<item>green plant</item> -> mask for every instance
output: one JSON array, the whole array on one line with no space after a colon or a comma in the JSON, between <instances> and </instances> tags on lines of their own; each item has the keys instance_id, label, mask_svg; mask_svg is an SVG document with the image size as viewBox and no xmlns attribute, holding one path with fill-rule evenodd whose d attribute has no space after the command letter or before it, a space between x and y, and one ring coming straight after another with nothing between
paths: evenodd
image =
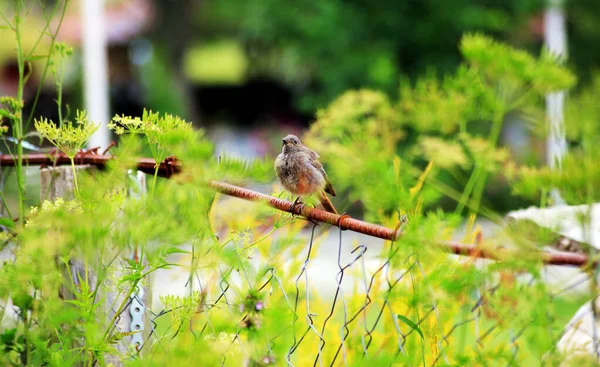
<instances>
[{"instance_id":1,"label":"green plant","mask_svg":"<svg viewBox=\"0 0 600 367\"><path fill-rule=\"evenodd\" d=\"M76 177L76 198L42 203L31 209L20 227L3 220L2 244L14 255L0 267L0 319L5 320L0 331L0 365L108 365L108 356L117 356L127 364L143 366L184 365L348 365L507 365L560 364L567 356L554 347L566 322L583 299L560 298L543 281L543 261L537 247L552 236L536 226L515 226L483 240L474 223L477 214L499 219L486 205L482 195L491 175L506 175L516 189L531 194L537 184L558 187L570 198L588 203L595 198L592 135L596 133L595 89L577 96L578 125L569 133L582 147L565 161L565 174L517 166L497 139L507 113L527 116L535 128L544 93L572 86L575 77L546 53L537 58L480 35L466 35L460 46L466 60L459 70L442 81L427 76L402 90L399 101L392 101L385 93L369 90L349 91L321 112L308 135L308 144L320 152L333 181L352 203L360 202L367 218L392 228L400 224L402 233L397 240L384 243L378 256L366 257L377 248L360 240L350 248L347 232L334 230L336 241L331 241L326 230L259 203L242 204L240 200L225 200L206 183L211 180L273 183L272 159L246 161L226 156L216 157L213 145L203 133L178 117L145 111L141 117L115 116L110 126L121 137L113 158L104 170ZM150 276L175 267L186 273L188 294L161 296L165 310L153 316L152 333L143 349L121 353L114 347L136 333L114 327L139 285L148 286ZM70 157L71 163L96 127L79 111L73 122L66 118L59 126L44 118L35 121L37 132ZM477 244L479 250L495 254L499 260L478 267L473 258L453 259L440 246L466 221L465 242ZM149 146L156 166L150 195L135 198L126 194L137 188L124 172L135 167L144 143ZM2 98L2 116L14 127L22 123L20 99ZM167 180L158 180L158 165L173 154L183 171ZM444 174L465 183L464 192L444 183ZM446 196L457 204L446 212L436 206ZM317 252L327 254L331 245L338 245L333 257L316 259ZM533 281L524 283L517 277L526 272ZM503 251L499 247L511 243L516 251ZM81 263L81 272L71 271L73 262ZM119 295L111 303L105 295L109 292ZM131 258L132 247L142 256ZM284 197L275 185L275 196ZM568 182L567 173L577 178Z\"/></svg>"},{"instance_id":2,"label":"green plant","mask_svg":"<svg viewBox=\"0 0 600 367\"><path fill-rule=\"evenodd\" d=\"M89 121L84 111L77 111L76 117L74 122L70 121L64 121L58 126L51 121L45 118L35 121L35 128L39 134L68 156L71 162L75 186L76 193L79 193L77 178L74 160L76 155L81 152L95 131L97 131L100 125Z\"/></svg>"},{"instance_id":3,"label":"green plant","mask_svg":"<svg viewBox=\"0 0 600 367\"><path fill-rule=\"evenodd\" d=\"M66 63L68 57L72 55L73 49L62 43L55 43L51 52L51 69L55 79L55 84L57 91L57 98L56 102L58 106L58 114L59 118L58 125L61 126L63 122L62 109L63 88Z\"/></svg>"},{"instance_id":4,"label":"green plant","mask_svg":"<svg viewBox=\"0 0 600 367\"><path fill-rule=\"evenodd\" d=\"M50 51L54 46L55 40L65 15L69 0L57 1L48 13L43 3L40 5L45 16L42 28L39 32L29 50L25 51L23 46L23 25L24 17L31 9L31 3L29 7L24 0L16 0L11 2L12 7L9 11L14 15L11 22L7 17L7 12L1 11L3 23L2 28L11 30L15 36L16 48L16 56L19 74L16 99L15 103L6 105L3 101L2 105L6 111L14 110L10 118L13 138L17 145L15 153L9 151L16 159L16 177L18 193L19 219L22 224L25 213L24 201L26 194L26 184L23 172L23 141L30 136L26 131L29 127L33 114L33 112L25 122L22 114L24 85L31 75L32 63L37 60L46 60L40 83L35 96L33 106L34 111L48 69L51 63L50 55L36 55L37 50L46 35L50 40ZM60 14L57 28L53 33L50 29L51 20L58 14ZM29 66L29 73L25 75L26 65ZM19 108L14 109L15 105Z\"/></svg>"},{"instance_id":5,"label":"green plant","mask_svg":"<svg viewBox=\"0 0 600 367\"><path fill-rule=\"evenodd\" d=\"M536 197L555 188L559 190L569 204L590 204L596 202L600 199L600 193L597 189L600 178L599 172L596 168L599 153L594 144L600 139L600 131L597 120L600 113L596 101L600 88L600 78L596 76L590 86L573 94L568 103L565 124L567 136L573 143L569 153L562 162L560 170L551 170L547 167L517 166L511 166L509 173L514 183L512 187L514 193L528 197Z\"/></svg>"},{"instance_id":6,"label":"green plant","mask_svg":"<svg viewBox=\"0 0 600 367\"><path fill-rule=\"evenodd\" d=\"M172 150L177 144L191 129L191 123L186 122L178 117L168 114L161 117L159 113L153 113L152 111L144 110L141 120L138 116L136 118L121 116L115 116L108 127L115 131L116 135L121 135L125 133L134 134L141 134L145 136L152 155L155 161L155 173L153 179L152 192L154 192L156 185L159 166L167 157L168 152Z\"/></svg>"},{"instance_id":7,"label":"green plant","mask_svg":"<svg viewBox=\"0 0 600 367\"><path fill-rule=\"evenodd\" d=\"M348 92L318 113L317 120L311 127L309 144L313 144L330 163L334 182L349 190L352 200L361 200L369 218L378 219L382 210L388 213L395 210L411 208L416 204L409 200L410 194L405 185L416 182L424 162L433 163L433 171L428 175L420 205L430 206L437 204L442 196L453 198L457 203L454 211L460 215L467 206L472 213L483 214L493 219L494 215L482 202L483 194L489 176L501 173L509 158L508 152L498 144L505 118L517 116L533 128L544 125L542 109L545 93L571 87L576 78L554 58L545 52L537 59L526 53L496 42L482 35L466 35L461 42L461 50L465 57L465 62L454 75L449 75L441 83L434 77L426 77L417 81L413 87L408 82L401 88L399 101L394 105L384 93L366 90ZM464 187L462 193L445 183L442 175L447 175Z\"/></svg>"}]
</instances>

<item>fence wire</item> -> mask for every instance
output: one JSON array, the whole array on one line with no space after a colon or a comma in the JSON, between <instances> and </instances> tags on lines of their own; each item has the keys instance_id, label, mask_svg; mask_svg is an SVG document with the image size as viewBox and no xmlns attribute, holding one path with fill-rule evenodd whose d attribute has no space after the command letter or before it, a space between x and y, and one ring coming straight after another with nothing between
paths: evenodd
<instances>
[{"instance_id":1,"label":"fence wire","mask_svg":"<svg viewBox=\"0 0 600 367\"><path fill-rule=\"evenodd\" d=\"M418 291L425 294L427 307L417 311L418 316L413 323L399 318L394 293L411 291L416 292L415 282L428 280L427 262L415 256L408 256L402 269L393 269L392 259L396 259L402 246L401 242L391 242L379 267L371 272L366 263L367 245L359 245L352 249L344 245L344 231L338 230L337 263L327 265L336 267L335 288L330 296L326 313L316 312L312 301L319 298L318 284L310 277L318 269L309 269L315 258L315 224L311 227L306 245L304 259L290 289L278 275L276 268L269 268L255 286L245 267L219 268L218 291L211 302L207 297L203 299L198 312L208 314L201 325L183 325L187 321L160 329L156 326L176 309L165 309L156 313L146 304L145 311L150 327L142 349L129 356L137 359L140 353L151 360L154 354L169 351L168 343L176 338L185 329L189 328L195 338L226 339L228 345L219 358L221 366L234 365L229 353L235 349L246 355L249 366L283 365L292 366L350 366L377 355L380 350L372 348L377 340L378 349L382 343L388 348L394 347L396 360L406 360L416 349L407 347L411 337L423 340L423 334L435 335L435 340L430 340L432 355L425 357L425 350L411 360L423 366L457 365L456 347L452 343L452 336L460 333L472 335L472 340L466 340L473 352L484 358L486 349L507 348L511 354L483 364L518 366L531 357L525 346L529 341L523 339L528 329L540 326L538 320L534 318L517 326L510 322L496 321L488 316L489 299L502 290L503 282L497 279L493 285L486 281L473 289L465 304L466 312L439 308L435 287L428 285ZM264 303L261 307L269 307L269 301L275 292L280 292L284 305L291 316L289 325L282 321L279 332L270 335L264 346L265 355L257 361L250 358L252 348L244 334L251 327L260 328L260 319L246 309L240 314L240 289L256 289ZM554 324L550 314L546 315L548 332L555 346L562 337L578 328L585 322L591 323L589 337L593 344L594 353L598 359L599 346L596 328L597 314L593 306L588 312L582 313L567 326ZM210 313L227 311L234 318L239 318L239 326L232 335L225 337L211 322ZM364 293L359 309L350 310L348 300L357 294L345 294L342 285L350 270L360 275L355 279ZM548 294L549 303L589 280L589 275L583 274L564 287ZM206 295L208 279L203 279L197 271L192 275L201 293ZM334 320L341 325L338 339L330 338L327 328ZM381 340L384 319L389 320L386 329L392 331L393 338ZM230 282L233 273L241 275L244 286L235 286ZM279 361L276 357L273 348L283 345L287 351ZM350 343L349 337L360 332L360 344ZM533 290L537 283L532 279L522 285ZM384 279L385 290L375 291L376 284ZM347 250L352 257L345 263L343 259ZM427 325L432 325L433 332L425 332ZM443 319L455 320L450 324L444 324ZM515 305L515 315L519 314L519 305ZM550 349L548 356L559 353ZM306 341L316 338L316 345Z\"/></svg>"}]
</instances>

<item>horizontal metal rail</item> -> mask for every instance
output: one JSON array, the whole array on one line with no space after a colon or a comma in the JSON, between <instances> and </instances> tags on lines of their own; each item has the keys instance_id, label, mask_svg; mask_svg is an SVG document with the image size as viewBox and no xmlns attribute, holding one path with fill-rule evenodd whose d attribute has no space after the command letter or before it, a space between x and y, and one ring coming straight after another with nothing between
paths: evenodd
<instances>
[{"instance_id":1,"label":"horizontal metal rail","mask_svg":"<svg viewBox=\"0 0 600 367\"><path fill-rule=\"evenodd\" d=\"M221 193L251 201L262 201L279 210L302 216L312 221L330 224L344 230L348 230L387 240L397 240L400 235L397 228L392 229L379 225L355 219L345 214L339 215L302 205L230 184L217 181L209 181L208 185ZM445 247L448 252L458 255L499 260L513 256L523 258L516 250L499 249L492 252L479 246L459 243L443 243L441 247ZM574 253L538 251L529 253L529 257L539 257L545 264L568 266L591 266L588 256ZM23 157L24 165L47 166L70 164L70 159L62 153L55 153L51 154L30 154ZM75 163L93 165L103 168L114 156L101 155L92 150L80 153L75 158ZM158 176L168 178L182 170L182 165L172 158L168 158L159 165ZM148 174L154 174L156 165L152 158L137 158L137 169ZM0 163L1 167L14 166L16 161L12 155L0 155Z\"/></svg>"}]
</instances>

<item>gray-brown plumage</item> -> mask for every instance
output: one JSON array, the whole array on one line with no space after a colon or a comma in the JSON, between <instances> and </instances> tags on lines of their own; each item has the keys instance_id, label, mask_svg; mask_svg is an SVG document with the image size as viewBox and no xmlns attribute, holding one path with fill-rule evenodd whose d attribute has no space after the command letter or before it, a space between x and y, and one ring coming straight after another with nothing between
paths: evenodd
<instances>
[{"instance_id":1,"label":"gray-brown plumage","mask_svg":"<svg viewBox=\"0 0 600 367\"><path fill-rule=\"evenodd\" d=\"M335 197L335 192L321 163L318 161L319 157L317 153L303 145L297 137L293 135L288 135L282 139L283 143L282 153L276 158L274 166L277 174L283 186L290 192L295 195L302 196L307 196L316 195L325 210L337 214L337 212L326 195L328 193Z\"/></svg>"}]
</instances>

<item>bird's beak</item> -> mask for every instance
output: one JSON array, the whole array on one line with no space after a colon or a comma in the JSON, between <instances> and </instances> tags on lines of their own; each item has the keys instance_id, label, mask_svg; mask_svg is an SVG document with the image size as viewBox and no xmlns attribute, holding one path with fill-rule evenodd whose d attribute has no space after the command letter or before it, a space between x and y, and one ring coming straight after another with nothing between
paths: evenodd
<instances>
[{"instance_id":1,"label":"bird's beak","mask_svg":"<svg viewBox=\"0 0 600 367\"><path fill-rule=\"evenodd\" d=\"M286 140L284 139L282 139L282 145L286 145Z\"/></svg>"}]
</instances>

